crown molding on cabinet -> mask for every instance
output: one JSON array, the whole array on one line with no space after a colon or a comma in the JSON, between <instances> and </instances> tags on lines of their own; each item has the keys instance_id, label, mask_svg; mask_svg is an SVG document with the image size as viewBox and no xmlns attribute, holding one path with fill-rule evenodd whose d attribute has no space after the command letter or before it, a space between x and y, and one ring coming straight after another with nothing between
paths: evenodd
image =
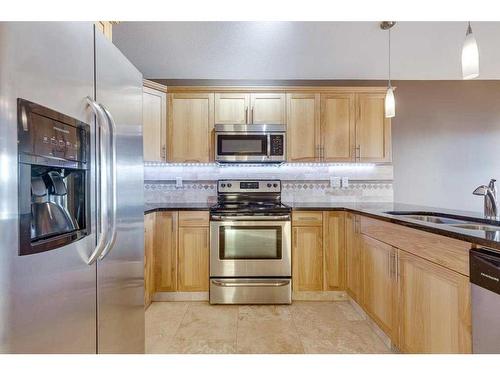
<instances>
[{"instance_id":1,"label":"crown molding on cabinet","mask_svg":"<svg viewBox=\"0 0 500 375\"><path fill-rule=\"evenodd\" d=\"M385 93L387 87L377 86L168 86L168 93L190 93L199 92L208 93L212 92L227 93L257 93L261 92L272 93L292 93L297 92L302 93L306 92L325 93L350 92L356 93L375 92Z\"/></svg>"},{"instance_id":2,"label":"crown molding on cabinet","mask_svg":"<svg viewBox=\"0 0 500 375\"><path fill-rule=\"evenodd\" d=\"M143 85L146 87L157 90L163 92L167 93L167 86L164 85L157 82L145 79L143 79Z\"/></svg>"}]
</instances>

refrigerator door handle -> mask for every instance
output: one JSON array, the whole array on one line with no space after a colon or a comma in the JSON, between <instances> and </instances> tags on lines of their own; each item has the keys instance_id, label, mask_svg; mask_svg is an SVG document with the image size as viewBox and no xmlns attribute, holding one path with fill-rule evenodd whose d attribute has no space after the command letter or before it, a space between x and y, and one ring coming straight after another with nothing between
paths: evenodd
<instances>
[{"instance_id":1,"label":"refrigerator door handle","mask_svg":"<svg viewBox=\"0 0 500 375\"><path fill-rule=\"evenodd\" d=\"M116 240L117 231L116 230L116 179L116 125L110 112L101 104L99 104L106 118L106 123L108 126L108 148L110 158L107 167L107 175L108 199L108 203L112 203L108 207L109 232L108 236L109 239L105 247L98 257L101 261L110 251L113 247Z\"/></svg>"},{"instance_id":2,"label":"refrigerator door handle","mask_svg":"<svg viewBox=\"0 0 500 375\"><path fill-rule=\"evenodd\" d=\"M108 211L107 207L106 194L102 194L102 186L106 186L105 181L103 183L102 178L100 165L98 165L96 169L99 177L96 183L98 185L97 190L101 186L97 207L99 218L100 216L100 236L98 233L98 241L97 245L87 261L88 266L95 263L105 248L108 242L109 234ZM86 98L88 104L96 116L96 130L101 129L101 136L106 130L102 124L107 122L106 116L99 104L90 97ZM100 151L100 159L99 164L102 164L102 159L106 160L105 151L103 148L101 137L99 137L100 143L99 147Z\"/></svg>"}]
</instances>

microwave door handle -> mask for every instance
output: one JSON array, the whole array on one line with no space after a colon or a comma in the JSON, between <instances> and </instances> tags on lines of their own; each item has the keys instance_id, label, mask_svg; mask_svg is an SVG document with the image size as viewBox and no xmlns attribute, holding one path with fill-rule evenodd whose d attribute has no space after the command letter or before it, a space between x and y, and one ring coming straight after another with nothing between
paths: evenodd
<instances>
[{"instance_id":1,"label":"microwave door handle","mask_svg":"<svg viewBox=\"0 0 500 375\"><path fill-rule=\"evenodd\" d=\"M267 158L270 159L271 155L271 135L269 134L267 134Z\"/></svg>"},{"instance_id":2,"label":"microwave door handle","mask_svg":"<svg viewBox=\"0 0 500 375\"><path fill-rule=\"evenodd\" d=\"M103 158L106 160L103 150L102 143L102 136L103 122L106 122L106 117L98 103L97 103L90 97L86 97L87 103L92 110L96 118L96 133L100 133L97 147L99 147L99 154L95 156L99 158L96 170L96 189L99 193L97 200L97 211L100 222L100 231L98 231L98 243L87 261L87 265L91 265L96 262L96 261L103 251L108 241L109 232L108 228L107 209L105 209L107 204L105 195L103 198L101 187L103 186L103 182L101 178L100 171L103 164Z\"/></svg>"},{"instance_id":3,"label":"microwave door handle","mask_svg":"<svg viewBox=\"0 0 500 375\"><path fill-rule=\"evenodd\" d=\"M99 256L100 261L107 256L113 247L116 240L117 231L116 228L116 163L116 124L110 112L101 104L100 105L106 117L107 131L107 151L109 154L109 161L106 165L107 186L107 200L109 204L107 208L108 210L108 217L110 237L105 247Z\"/></svg>"}]
</instances>

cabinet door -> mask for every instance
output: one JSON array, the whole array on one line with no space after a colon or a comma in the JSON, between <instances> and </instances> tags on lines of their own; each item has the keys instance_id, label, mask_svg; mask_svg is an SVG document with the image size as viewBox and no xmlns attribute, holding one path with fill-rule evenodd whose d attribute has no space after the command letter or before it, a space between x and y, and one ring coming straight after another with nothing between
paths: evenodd
<instances>
[{"instance_id":1,"label":"cabinet door","mask_svg":"<svg viewBox=\"0 0 500 375\"><path fill-rule=\"evenodd\" d=\"M211 158L212 143L214 119L214 97L212 93L175 94L169 94L169 105L168 116L169 120L168 155L168 160L174 162L208 162Z\"/></svg>"},{"instance_id":2,"label":"cabinet door","mask_svg":"<svg viewBox=\"0 0 500 375\"><path fill-rule=\"evenodd\" d=\"M354 94L345 93L347 94L321 94L321 158L325 161L350 161L354 159L355 143L355 121L354 117L355 99Z\"/></svg>"},{"instance_id":3,"label":"cabinet door","mask_svg":"<svg viewBox=\"0 0 500 375\"><path fill-rule=\"evenodd\" d=\"M322 230L322 226L310 226L308 227L293 227L293 235L292 261L293 269L292 275L293 289L296 291L319 291L323 290L323 257Z\"/></svg>"},{"instance_id":4,"label":"cabinet door","mask_svg":"<svg viewBox=\"0 0 500 375\"><path fill-rule=\"evenodd\" d=\"M324 255L324 290L345 290L345 217L344 212L325 211L323 217Z\"/></svg>"},{"instance_id":5,"label":"cabinet door","mask_svg":"<svg viewBox=\"0 0 500 375\"><path fill-rule=\"evenodd\" d=\"M250 95L243 93L240 94L236 93L215 93L215 124L247 124L249 120L249 107Z\"/></svg>"},{"instance_id":6,"label":"cabinet door","mask_svg":"<svg viewBox=\"0 0 500 375\"><path fill-rule=\"evenodd\" d=\"M167 119L166 115L167 105L166 93L164 92L147 87L143 87L143 131L144 161L166 161L166 139Z\"/></svg>"},{"instance_id":7,"label":"cabinet door","mask_svg":"<svg viewBox=\"0 0 500 375\"><path fill-rule=\"evenodd\" d=\"M175 291L177 288L177 231L178 213L174 211L161 211L156 213L155 238L154 246L155 262L155 282L157 291Z\"/></svg>"},{"instance_id":8,"label":"cabinet door","mask_svg":"<svg viewBox=\"0 0 500 375\"><path fill-rule=\"evenodd\" d=\"M285 94L277 93L254 93L250 95L251 105L250 115L251 119L250 124L286 124L285 99Z\"/></svg>"},{"instance_id":9,"label":"cabinet door","mask_svg":"<svg viewBox=\"0 0 500 375\"><path fill-rule=\"evenodd\" d=\"M155 213L151 213L144 216L144 229L145 233L144 238L145 242L144 247L145 254L144 255L144 302L146 308L150 305L153 295L155 291L154 278L154 236L155 232L154 228L155 224Z\"/></svg>"},{"instance_id":10,"label":"cabinet door","mask_svg":"<svg viewBox=\"0 0 500 375\"><path fill-rule=\"evenodd\" d=\"M179 227L179 251L178 274L178 291L208 291L209 281L209 227Z\"/></svg>"},{"instance_id":11,"label":"cabinet door","mask_svg":"<svg viewBox=\"0 0 500 375\"><path fill-rule=\"evenodd\" d=\"M302 94L298 93L296 94L287 94L287 145L288 161L314 161L319 157L320 131L320 94Z\"/></svg>"},{"instance_id":12,"label":"cabinet door","mask_svg":"<svg viewBox=\"0 0 500 375\"><path fill-rule=\"evenodd\" d=\"M403 251L399 250L399 318L400 330L399 347L401 351L408 353L471 353L471 323L470 300L470 289L468 277Z\"/></svg>"},{"instance_id":13,"label":"cabinet door","mask_svg":"<svg viewBox=\"0 0 500 375\"><path fill-rule=\"evenodd\" d=\"M384 107L385 93L364 93L357 96L356 143L358 161L365 162L390 162L392 158L391 145L391 119L385 118Z\"/></svg>"},{"instance_id":14,"label":"cabinet door","mask_svg":"<svg viewBox=\"0 0 500 375\"><path fill-rule=\"evenodd\" d=\"M395 327L395 307L397 286L396 269L396 252L391 246L367 236L360 235L362 244L363 266L363 305L368 313L377 323L384 332L391 338L397 338Z\"/></svg>"},{"instance_id":15,"label":"cabinet door","mask_svg":"<svg viewBox=\"0 0 500 375\"><path fill-rule=\"evenodd\" d=\"M345 235L346 257L346 289L349 295L357 302L361 305L362 291L362 272L361 268L362 264L361 253L359 243L359 233L357 217L351 213L347 213L345 221Z\"/></svg>"}]
</instances>

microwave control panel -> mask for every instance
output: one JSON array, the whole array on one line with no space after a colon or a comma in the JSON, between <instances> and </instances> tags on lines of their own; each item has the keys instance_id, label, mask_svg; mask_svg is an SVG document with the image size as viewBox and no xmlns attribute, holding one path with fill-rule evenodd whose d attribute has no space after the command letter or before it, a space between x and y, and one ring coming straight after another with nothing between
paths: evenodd
<instances>
[{"instance_id":1,"label":"microwave control panel","mask_svg":"<svg viewBox=\"0 0 500 375\"><path fill-rule=\"evenodd\" d=\"M277 135L274 134L270 135L270 156L280 156L284 154L284 143L283 145L284 136L282 135Z\"/></svg>"}]
</instances>

